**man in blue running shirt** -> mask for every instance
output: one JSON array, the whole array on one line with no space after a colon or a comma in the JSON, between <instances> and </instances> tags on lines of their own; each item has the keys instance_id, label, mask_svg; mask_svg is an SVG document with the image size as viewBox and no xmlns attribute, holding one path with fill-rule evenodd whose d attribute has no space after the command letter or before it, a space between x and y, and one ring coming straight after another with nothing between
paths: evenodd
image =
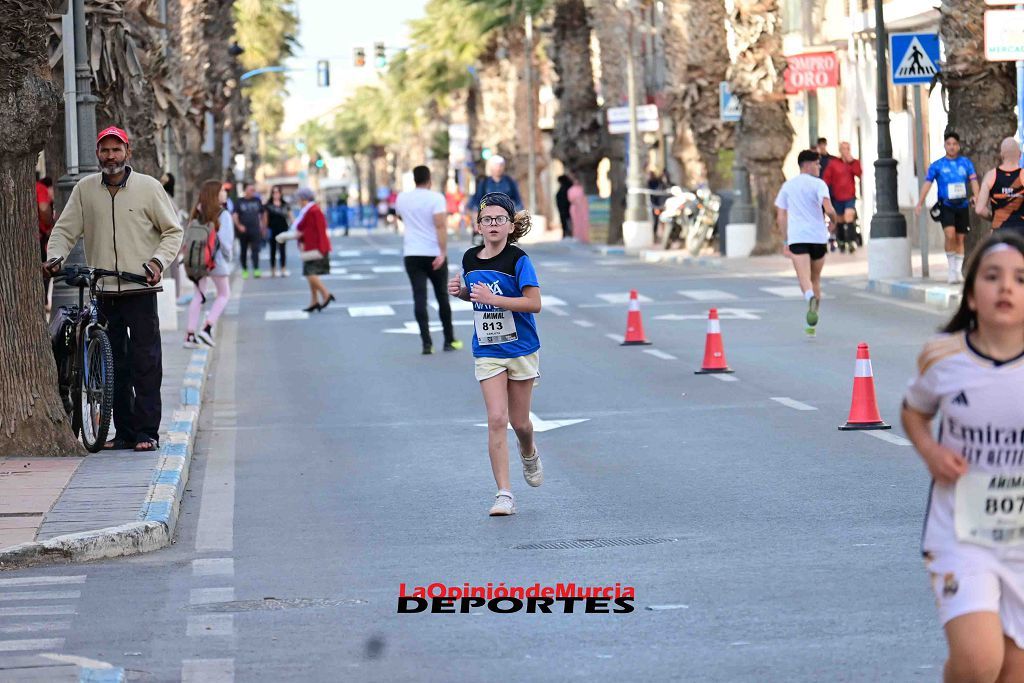
<instances>
[{"instance_id":1,"label":"man in blue running shirt","mask_svg":"<svg viewBox=\"0 0 1024 683\"><path fill-rule=\"evenodd\" d=\"M968 184L971 190L971 196L977 196L979 192L978 176L970 159L960 156L960 139L957 133L947 130L944 142L946 156L930 164L914 213L918 217L933 182L937 181L938 191L938 219L945 235L945 250L949 266L948 283L962 282L961 272L963 267L965 237L970 228Z\"/></svg>"}]
</instances>

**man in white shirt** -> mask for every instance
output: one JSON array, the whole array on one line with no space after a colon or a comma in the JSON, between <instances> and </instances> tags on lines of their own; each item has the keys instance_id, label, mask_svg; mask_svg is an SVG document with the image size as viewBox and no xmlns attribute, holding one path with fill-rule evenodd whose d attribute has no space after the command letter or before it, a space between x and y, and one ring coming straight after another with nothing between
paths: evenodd
<instances>
[{"instance_id":1,"label":"man in white shirt","mask_svg":"<svg viewBox=\"0 0 1024 683\"><path fill-rule=\"evenodd\" d=\"M444 351L454 351L463 347L454 337L447 286L448 275L447 254L447 213L444 195L430 189L431 177L429 168L421 165L413 169L415 189L399 194L396 203L396 212L404 226L403 247L404 263L413 291L415 316L420 329L423 354L433 354L433 345L429 327L429 320L427 308L427 280L431 282L436 297L444 335Z\"/></svg>"},{"instance_id":2,"label":"man in white shirt","mask_svg":"<svg viewBox=\"0 0 1024 683\"><path fill-rule=\"evenodd\" d=\"M820 178L819 154L812 150L804 150L798 154L799 175L786 181L781 188L775 202L777 209L777 220L784 242L783 254L792 260L804 297L808 304L806 318L808 335L813 335L817 323L821 294L820 283L830 232L834 232L838 219L830 200L828 187ZM828 215L831 225L826 225L823 213Z\"/></svg>"}]
</instances>

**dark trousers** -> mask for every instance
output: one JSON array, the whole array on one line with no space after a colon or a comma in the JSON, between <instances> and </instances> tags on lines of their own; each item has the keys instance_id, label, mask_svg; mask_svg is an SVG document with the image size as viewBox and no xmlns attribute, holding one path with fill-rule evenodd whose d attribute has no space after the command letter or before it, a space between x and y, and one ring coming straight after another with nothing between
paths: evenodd
<instances>
[{"instance_id":1,"label":"dark trousers","mask_svg":"<svg viewBox=\"0 0 1024 683\"><path fill-rule=\"evenodd\" d=\"M447 285L448 275L448 265L447 261L437 270L432 269L433 256L406 256L403 262L413 290L415 318L419 326L422 341L424 345L433 345L429 329L429 320L427 308L427 281L431 281L438 304L445 344L454 341L454 337Z\"/></svg>"},{"instance_id":2,"label":"dark trousers","mask_svg":"<svg viewBox=\"0 0 1024 683\"><path fill-rule=\"evenodd\" d=\"M560 206L558 210L563 233L563 239L570 237L572 237L572 232L571 215L568 209L563 210Z\"/></svg>"},{"instance_id":3,"label":"dark trousers","mask_svg":"<svg viewBox=\"0 0 1024 683\"><path fill-rule=\"evenodd\" d=\"M237 236L240 247L240 259L242 270L250 268L248 258L251 254L251 267L254 269L259 269L259 256L261 244L261 239L259 233L251 233L246 231Z\"/></svg>"},{"instance_id":4,"label":"dark trousers","mask_svg":"<svg viewBox=\"0 0 1024 683\"><path fill-rule=\"evenodd\" d=\"M277 265L277 259L278 251L280 254L280 266L285 269L286 265L286 244L279 244L275 238L279 234L287 230L278 230L276 231L271 231L271 237L269 241L270 259L271 268L275 268Z\"/></svg>"},{"instance_id":5,"label":"dark trousers","mask_svg":"<svg viewBox=\"0 0 1024 683\"><path fill-rule=\"evenodd\" d=\"M156 293L146 293L116 297L99 297L99 309L107 324L107 333L112 346L115 380L113 419L117 437L133 443L149 438L158 440L161 417L162 353Z\"/></svg>"}]
</instances>

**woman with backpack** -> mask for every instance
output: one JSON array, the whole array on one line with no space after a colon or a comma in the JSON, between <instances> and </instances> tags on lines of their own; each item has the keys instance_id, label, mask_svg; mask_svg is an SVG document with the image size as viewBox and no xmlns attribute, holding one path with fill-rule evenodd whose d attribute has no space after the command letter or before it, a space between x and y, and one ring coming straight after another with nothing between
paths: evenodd
<instances>
[{"instance_id":1,"label":"woman with backpack","mask_svg":"<svg viewBox=\"0 0 1024 683\"><path fill-rule=\"evenodd\" d=\"M199 201L192 214L192 218L184 239L184 259L187 275L196 283L196 292L189 305L187 332L184 343L184 348L197 348L200 342L209 346L215 346L213 328L226 306L230 296L229 277L231 273L235 233L232 215L223 207L227 199L226 192L218 180L207 180L201 187ZM197 331L205 294L211 279L216 289L216 297L206 317L205 326Z\"/></svg>"}]
</instances>

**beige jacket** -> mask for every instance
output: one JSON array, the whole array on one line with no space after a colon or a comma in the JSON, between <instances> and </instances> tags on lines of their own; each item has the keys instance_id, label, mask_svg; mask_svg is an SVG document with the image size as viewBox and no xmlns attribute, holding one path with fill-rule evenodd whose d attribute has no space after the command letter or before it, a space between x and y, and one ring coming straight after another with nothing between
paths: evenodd
<instances>
[{"instance_id":1,"label":"beige jacket","mask_svg":"<svg viewBox=\"0 0 1024 683\"><path fill-rule=\"evenodd\" d=\"M47 247L47 258L66 257L80 238L84 236L86 259L89 266L145 275L143 264L155 258L164 269L175 259L181 246L183 233L174 205L157 179L132 170L113 197L102 181L102 173L88 175L78 182L51 233ZM144 289L152 292L156 289L114 278L108 278L100 283L100 289L106 294L129 293Z\"/></svg>"}]
</instances>

